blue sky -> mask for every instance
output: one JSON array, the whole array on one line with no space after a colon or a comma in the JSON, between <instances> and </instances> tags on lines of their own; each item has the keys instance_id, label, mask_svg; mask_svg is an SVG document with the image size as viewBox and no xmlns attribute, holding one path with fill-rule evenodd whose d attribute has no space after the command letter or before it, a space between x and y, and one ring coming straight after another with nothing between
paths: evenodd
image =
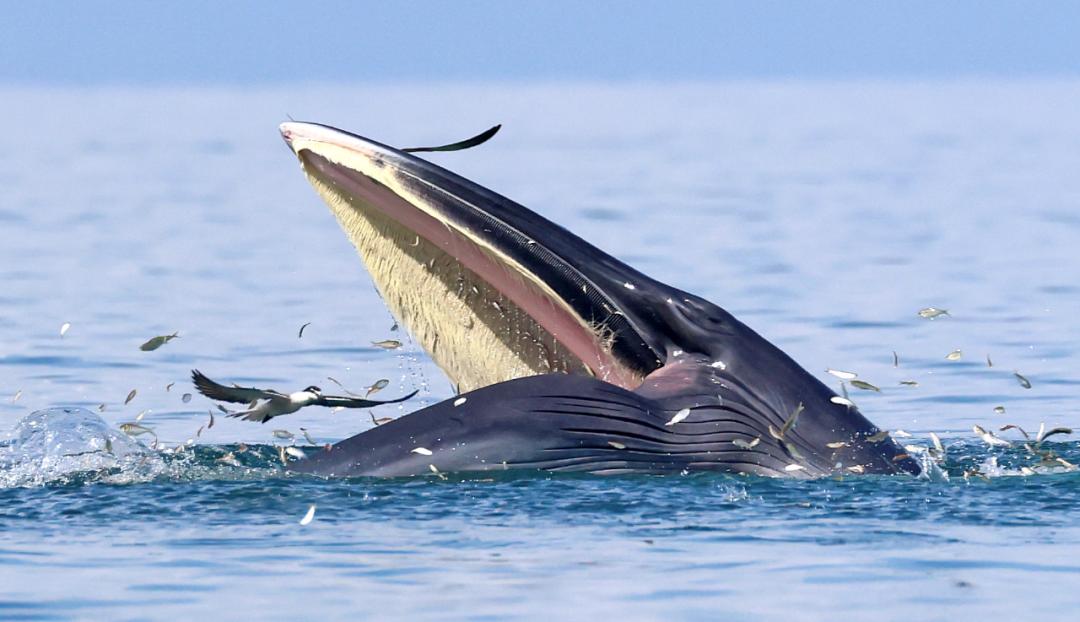
<instances>
[{"instance_id":1,"label":"blue sky","mask_svg":"<svg viewBox=\"0 0 1080 622\"><path fill-rule=\"evenodd\" d=\"M279 83L301 81L372 82L531 80L703 80L733 78L842 78L1063 77L1080 75L1080 2L871 1L639 2L529 1L437 2L425 0L365 2L147 1L0 1L0 83L97 84Z\"/></svg>"}]
</instances>

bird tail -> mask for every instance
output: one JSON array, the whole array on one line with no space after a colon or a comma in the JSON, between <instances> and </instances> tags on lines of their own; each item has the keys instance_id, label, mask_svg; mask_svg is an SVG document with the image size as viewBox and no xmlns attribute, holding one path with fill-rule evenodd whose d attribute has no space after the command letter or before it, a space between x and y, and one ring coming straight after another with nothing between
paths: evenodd
<instances>
[{"instance_id":1,"label":"bird tail","mask_svg":"<svg viewBox=\"0 0 1080 622\"><path fill-rule=\"evenodd\" d=\"M265 423L272 418L265 413L254 410L248 410L244 411L240 411L228 413L226 416L232 418L241 418L245 420L262 423Z\"/></svg>"}]
</instances>

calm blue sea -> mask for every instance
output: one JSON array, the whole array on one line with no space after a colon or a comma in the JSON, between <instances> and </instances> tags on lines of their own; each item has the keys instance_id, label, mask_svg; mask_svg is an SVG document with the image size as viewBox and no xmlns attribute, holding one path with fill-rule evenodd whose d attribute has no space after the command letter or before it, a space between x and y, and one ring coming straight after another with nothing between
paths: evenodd
<instances>
[{"instance_id":1,"label":"calm blue sea","mask_svg":"<svg viewBox=\"0 0 1080 622\"><path fill-rule=\"evenodd\" d=\"M1039 467L1015 430L996 433L1014 444L991 448L971 431L1017 424L1029 431L1080 424L1080 82L732 83L706 84L534 84L372 87L0 89L0 497L0 619L404 619L839 620L1071 619L1080 601L1080 487L1080 445L1060 434L1042 446L1067 462ZM398 146L457 141L501 121L504 131L481 148L431 158L525 204L652 275L724 306L830 383L826 368L853 370L882 389L851 394L875 424L912 434L900 442L927 448L935 432L946 445L945 479L858 477L799 482L704 474L669 477L611 477L504 474L494 478L327 481L283 474L275 446L331 442L372 426L368 412L307 410L265 427L218 416L208 430L210 402L198 395L184 403L193 366L218 379L290 389L337 380L354 391L387 377L386 397L421 389L408 407L382 406L376 416L393 416L452 395L448 381L394 325L354 252L276 134L286 116L338 125ZM131 459L62 455L140 414L168 451L151 451L119 440ZM36 409L85 407L94 417L58 420L29 445L18 424ZM180 337L153 353L137 348L147 338L178 331ZM948 309L951 317L923 320L916 312L927 305ZM399 351L378 350L370 342L391 338L407 341ZM274 438L273 428L289 429L296 441ZM317 509L309 525L298 524L313 503ZM231 450L241 466L218 461Z\"/></svg>"}]
</instances>

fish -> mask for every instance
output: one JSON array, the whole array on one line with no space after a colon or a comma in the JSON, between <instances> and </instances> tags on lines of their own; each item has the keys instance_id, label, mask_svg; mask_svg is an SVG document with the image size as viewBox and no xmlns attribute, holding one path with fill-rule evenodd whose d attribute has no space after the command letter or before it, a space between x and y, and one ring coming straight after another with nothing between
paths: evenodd
<instances>
[{"instance_id":1,"label":"fish","mask_svg":"<svg viewBox=\"0 0 1080 622\"><path fill-rule=\"evenodd\" d=\"M945 359L951 361L956 361L962 359L962 351L958 349L951 352L945 356Z\"/></svg>"},{"instance_id":2,"label":"fish","mask_svg":"<svg viewBox=\"0 0 1080 622\"><path fill-rule=\"evenodd\" d=\"M172 386L174 386L175 382L169 382L165 387L166 392L168 392L170 391Z\"/></svg>"},{"instance_id":3,"label":"fish","mask_svg":"<svg viewBox=\"0 0 1080 622\"><path fill-rule=\"evenodd\" d=\"M860 380L852 380L851 385L855 387L863 390L867 390L876 392L880 392L880 388L868 382Z\"/></svg>"},{"instance_id":4,"label":"fish","mask_svg":"<svg viewBox=\"0 0 1080 622\"><path fill-rule=\"evenodd\" d=\"M902 380L899 384L904 386L908 386L915 387L919 386L918 382L914 380Z\"/></svg>"},{"instance_id":5,"label":"fish","mask_svg":"<svg viewBox=\"0 0 1080 622\"><path fill-rule=\"evenodd\" d=\"M181 397L181 401L184 403L188 403L190 402L192 398L192 394L190 393L184 393Z\"/></svg>"},{"instance_id":6,"label":"fish","mask_svg":"<svg viewBox=\"0 0 1080 622\"><path fill-rule=\"evenodd\" d=\"M1014 375L1021 386L1026 389L1032 389L1032 383L1023 375L1019 371L1014 371Z\"/></svg>"},{"instance_id":7,"label":"fish","mask_svg":"<svg viewBox=\"0 0 1080 622\"><path fill-rule=\"evenodd\" d=\"M71 322L64 322L61 326L59 333L60 337L63 338L71 327Z\"/></svg>"},{"instance_id":8,"label":"fish","mask_svg":"<svg viewBox=\"0 0 1080 622\"><path fill-rule=\"evenodd\" d=\"M1005 414L1006 410L1004 406L995 406L993 410L996 414Z\"/></svg>"},{"instance_id":9,"label":"fish","mask_svg":"<svg viewBox=\"0 0 1080 622\"><path fill-rule=\"evenodd\" d=\"M234 453L230 451L224 455L216 459L216 461L232 466L238 467L242 465L236 458Z\"/></svg>"},{"instance_id":10,"label":"fish","mask_svg":"<svg viewBox=\"0 0 1080 622\"><path fill-rule=\"evenodd\" d=\"M991 447L998 446L1011 446L1010 442L1004 439L997 437L991 432L984 429L980 426L974 424L973 430L977 436L978 436Z\"/></svg>"},{"instance_id":11,"label":"fish","mask_svg":"<svg viewBox=\"0 0 1080 622\"><path fill-rule=\"evenodd\" d=\"M389 350L400 348L403 343L397 340L389 339L385 340L376 342L371 342L373 346L384 349Z\"/></svg>"},{"instance_id":12,"label":"fish","mask_svg":"<svg viewBox=\"0 0 1080 622\"><path fill-rule=\"evenodd\" d=\"M742 439L738 438L732 440L732 443L736 446L748 450L753 448L760 443L761 439L760 437L756 437L748 442Z\"/></svg>"},{"instance_id":13,"label":"fish","mask_svg":"<svg viewBox=\"0 0 1080 622\"><path fill-rule=\"evenodd\" d=\"M887 430L883 430L871 435L866 437L866 441L873 443L879 443L883 441L889 437L889 433Z\"/></svg>"},{"instance_id":14,"label":"fish","mask_svg":"<svg viewBox=\"0 0 1080 622\"><path fill-rule=\"evenodd\" d=\"M307 322L301 326L298 332L298 339L302 338L305 328L311 324L311 322Z\"/></svg>"},{"instance_id":15,"label":"fish","mask_svg":"<svg viewBox=\"0 0 1080 622\"><path fill-rule=\"evenodd\" d=\"M178 337L178 332L174 332L173 334L167 335L161 335L153 337L142 344L139 349L143 351L154 351L174 339Z\"/></svg>"},{"instance_id":16,"label":"fish","mask_svg":"<svg viewBox=\"0 0 1080 622\"><path fill-rule=\"evenodd\" d=\"M839 449L848 446L848 442L842 441L836 441L832 442L826 443L826 447L833 449Z\"/></svg>"},{"instance_id":17,"label":"fish","mask_svg":"<svg viewBox=\"0 0 1080 622\"><path fill-rule=\"evenodd\" d=\"M802 470L805 470L805 466L798 464L791 463L784 467L784 471L790 472Z\"/></svg>"},{"instance_id":18,"label":"fish","mask_svg":"<svg viewBox=\"0 0 1080 622\"><path fill-rule=\"evenodd\" d=\"M780 439L784 438L785 435L797 425L798 419L804 408L803 402L799 402L797 406L788 418L784 423L780 430Z\"/></svg>"},{"instance_id":19,"label":"fish","mask_svg":"<svg viewBox=\"0 0 1080 622\"><path fill-rule=\"evenodd\" d=\"M298 459L304 459L307 457L304 451L296 447L290 446L284 448L284 450L288 455Z\"/></svg>"},{"instance_id":20,"label":"fish","mask_svg":"<svg viewBox=\"0 0 1080 622\"><path fill-rule=\"evenodd\" d=\"M430 456L434 454L431 450L424 447L417 447L413 449L410 452L426 456Z\"/></svg>"},{"instance_id":21,"label":"fish","mask_svg":"<svg viewBox=\"0 0 1080 622\"><path fill-rule=\"evenodd\" d=\"M833 396L835 397L830 398L830 402L840 405L846 406L850 408L855 406L854 402L847 398L842 397L838 396Z\"/></svg>"},{"instance_id":22,"label":"fish","mask_svg":"<svg viewBox=\"0 0 1080 622\"><path fill-rule=\"evenodd\" d=\"M857 378L857 374L853 372L845 371L841 370L837 370L829 368L824 371L829 374L834 376L842 380L852 380Z\"/></svg>"},{"instance_id":23,"label":"fish","mask_svg":"<svg viewBox=\"0 0 1080 622\"><path fill-rule=\"evenodd\" d=\"M304 427L299 428L303 435L306 441L311 445L317 445L317 444Z\"/></svg>"},{"instance_id":24,"label":"fish","mask_svg":"<svg viewBox=\"0 0 1080 622\"><path fill-rule=\"evenodd\" d=\"M382 425L391 421L394 419L389 417L384 417L376 418L373 414L369 413L373 423L377 426Z\"/></svg>"},{"instance_id":25,"label":"fish","mask_svg":"<svg viewBox=\"0 0 1080 622\"><path fill-rule=\"evenodd\" d=\"M453 406L457 407L462 405L466 403L467 399L466 397L460 397L456 399L455 399L453 403Z\"/></svg>"},{"instance_id":26,"label":"fish","mask_svg":"<svg viewBox=\"0 0 1080 622\"><path fill-rule=\"evenodd\" d=\"M286 430L282 429L276 429L271 432L275 438L282 439L286 440L294 438L294 434Z\"/></svg>"},{"instance_id":27,"label":"fish","mask_svg":"<svg viewBox=\"0 0 1080 622\"><path fill-rule=\"evenodd\" d=\"M136 389L132 389L128 394L124 402L125 407L128 404L136 397L137 391Z\"/></svg>"},{"instance_id":28,"label":"fish","mask_svg":"<svg viewBox=\"0 0 1080 622\"><path fill-rule=\"evenodd\" d=\"M610 441L606 442L612 447L619 450L623 450L626 449L626 445L622 443L614 441Z\"/></svg>"},{"instance_id":29,"label":"fish","mask_svg":"<svg viewBox=\"0 0 1080 622\"><path fill-rule=\"evenodd\" d=\"M935 307L927 307L918 311L918 316L927 319L934 319L943 316L951 317L951 316L948 310Z\"/></svg>"},{"instance_id":30,"label":"fish","mask_svg":"<svg viewBox=\"0 0 1080 622\"><path fill-rule=\"evenodd\" d=\"M23 393L24 392L20 389L21 390L17 390L13 397L11 401L13 403L17 402L19 400Z\"/></svg>"},{"instance_id":31,"label":"fish","mask_svg":"<svg viewBox=\"0 0 1080 622\"><path fill-rule=\"evenodd\" d=\"M690 408L683 408L674 414L669 421L668 421L663 425L668 426L672 426L684 420L689 416L690 412Z\"/></svg>"},{"instance_id":32,"label":"fish","mask_svg":"<svg viewBox=\"0 0 1080 622\"><path fill-rule=\"evenodd\" d=\"M309 508L305 514L298 523L302 526L306 526L310 524L313 520L315 515L316 509L316 504L311 504Z\"/></svg>"},{"instance_id":33,"label":"fish","mask_svg":"<svg viewBox=\"0 0 1080 622\"><path fill-rule=\"evenodd\" d=\"M365 396L366 397L381 390L390 384L388 379L380 379L367 388Z\"/></svg>"},{"instance_id":34,"label":"fish","mask_svg":"<svg viewBox=\"0 0 1080 622\"><path fill-rule=\"evenodd\" d=\"M893 365L896 369L899 365L899 360L898 353L894 350L892 354L893 354Z\"/></svg>"},{"instance_id":35,"label":"fish","mask_svg":"<svg viewBox=\"0 0 1080 622\"><path fill-rule=\"evenodd\" d=\"M156 435L153 430L134 422L120 424L119 429L128 436L137 436L145 434L150 434L156 437Z\"/></svg>"}]
</instances>

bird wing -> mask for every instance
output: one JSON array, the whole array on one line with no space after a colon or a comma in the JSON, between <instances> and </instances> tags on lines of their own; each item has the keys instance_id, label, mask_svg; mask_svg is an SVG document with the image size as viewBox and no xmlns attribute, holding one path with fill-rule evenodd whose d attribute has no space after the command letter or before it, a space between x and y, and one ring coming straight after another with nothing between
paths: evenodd
<instances>
[{"instance_id":1,"label":"bird wing","mask_svg":"<svg viewBox=\"0 0 1080 622\"><path fill-rule=\"evenodd\" d=\"M359 408L372 407L384 404L398 403L410 399L419 392L414 390L413 392L401 398L390 400L375 400L338 396L331 396L323 395L312 404L323 406L330 407Z\"/></svg>"},{"instance_id":2,"label":"bird wing","mask_svg":"<svg viewBox=\"0 0 1080 622\"><path fill-rule=\"evenodd\" d=\"M215 400L246 404L258 400L285 396L279 392L248 387L241 387L235 384L231 387L225 386L215 382L197 370L192 370L192 377L193 383L199 392L208 397Z\"/></svg>"}]
</instances>

